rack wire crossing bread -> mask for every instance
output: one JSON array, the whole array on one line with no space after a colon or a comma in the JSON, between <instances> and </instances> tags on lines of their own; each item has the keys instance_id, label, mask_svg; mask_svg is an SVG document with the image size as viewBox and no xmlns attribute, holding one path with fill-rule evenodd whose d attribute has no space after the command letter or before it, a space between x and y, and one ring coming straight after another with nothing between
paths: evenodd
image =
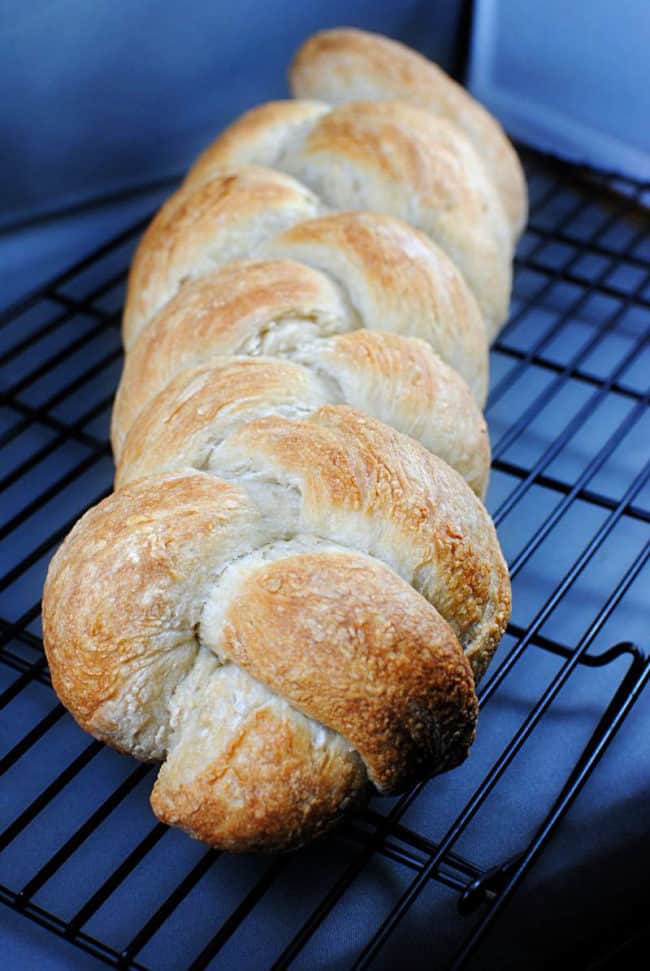
<instances>
[{"instance_id":1,"label":"rack wire crossing bread","mask_svg":"<svg viewBox=\"0 0 650 971\"><path fill-rule=\"evenodd\" d=\"M515 225L489 167L454 124L407 104L366 101L337 108L311 102L274 103L248 113L214 142L148 228L133 263L124 318L125 366L114 408L112 438L117 467L116 492L82 517L50 564L43 600L44 640L56 692L80 724L98 738L141 759L163 762L151 798L157 816L216 846L234 850L291 848L319 834L373 790L391 793L463 761L474 737L477 709L474 687L490 661L510 615L509 579L492 522L480 500L487 483L489 450L481 408L486 393L488 340L505 316ZM294 64L294 85L329 72L317 44L317 71L309 73L310 40ZM383 40L360 34L365 50L391 53ZM340 80L335 97L348 101Z\"/></svg>"}]
</instances>

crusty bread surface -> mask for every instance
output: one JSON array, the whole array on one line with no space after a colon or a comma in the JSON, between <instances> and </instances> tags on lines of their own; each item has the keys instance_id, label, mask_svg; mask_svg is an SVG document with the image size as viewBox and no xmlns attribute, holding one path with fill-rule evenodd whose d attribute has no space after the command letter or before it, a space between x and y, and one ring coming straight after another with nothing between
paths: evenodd
<instances>
[{"instance_id":1,"label":"crusty bread surface","mask_svg":"<svg viewBox=\"0 0 650 971\"><path fill-rule=\"evenodd\" d=\"M290 72L296 100L267 103L246 113L210 144L147 228L132 263L122 325L126 359L113 410L111 437L116 466L115 492L81 517L51 561L43 595L43 636L54 689L82 728L120 751L160 765L150 802L159 819L219 848L235 851L291 850L322 834L372 793L393 794L464 761L475 736L478 708L475 688L499 644L510 615L510 579L493 524L482 502L488 486L490 447L482 409L488 388L488 345L507 317L514 243L525 221L526 191L518 160L496 121L436 67L397 43L352 29L317 34L300 49Z\"/></svg>"}]
</instances>

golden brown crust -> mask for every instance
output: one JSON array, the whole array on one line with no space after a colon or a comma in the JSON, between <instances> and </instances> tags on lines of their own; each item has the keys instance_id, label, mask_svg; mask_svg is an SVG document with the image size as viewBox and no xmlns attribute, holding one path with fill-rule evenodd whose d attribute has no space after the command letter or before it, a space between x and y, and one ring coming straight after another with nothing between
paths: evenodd
<instances>
[{"instance_id":1,"label":"golden brown crust","mask_svg":"<svg viewBox=\"0 0 650 971\"><path fill-rule=\"evenodd\" d=\"M239 730L224 754L185 784L176 784L168 761L163 765L151 795L151 805L157 817L166 824L177 826L196 838L229 852L276 851L296 849L326 832L347 812L363 801L367 791L362 766L354 760L334 761L326 753L314 748L308 731L297 731L293 720L280 719L271 708L256 712L244 729Z\"/></svg>"},{"instance_id":2,"label":"golden brown crust","mask_svg":"<svg viewBox=\"0 0 650 971\"><path fill-rule=\"evenodd\" d=\"M221 358L208 355L204 365L182 371L143 408L127 436L116 473L116 488L145 475L182 468L206 469L215 446L244 423L272 413L303 419L326 403L345 402L410 435L461 473L478 497L484 496L489 475L490 453L486 424L465 383L421 341L390 335L359 331L316 342L302 354L302 365L274 359Z\"/></svg>"},{"instance_id":3,"label":"golden brown crust","mask_svg":"<svg viewBox=\"0 0 650 971\"><path fill-rule=\"evenodd\" d=\"M293 123L296 102L274 103L271 122L265 106L252 109L236 121L204 152L196 178L199 182L212 172L240 163L258 164L267 160L270 135L280 141L274 154L274 167L299 179L328 206L336 210L359 209L375 211L401 218L433 238L458 266L477 299L492 336L501 328L507 313L511 280L510 265L512 246L510 229L496 190L473 147L459 128L445 119L402 102L365 102L336 107L302 126L298 138ZM288 116L283 138L280 117L283 109ZM195 177L191 169L185 184L189 187Z\"/></svg>"},{"instance_id":4,"label":"golden brown crust","mask_svg":"<svg viewBox=\"0 0 650 971\"><path fill-rule=\"evenodd\" d=\"M205 664L189 686L201 711L196 725L185 716L152 792L151 803L155 813L163 822L179 826L195 837L226 850L238 852L292 850L327 831L347 811L362 802L368 794L367 776L359 756L335 737L316 745L309 721L282 702L253 696L244 716L232 711L225 696L240 698L249 688L240 682L252 680L232 664L210 672ZM199 731L210 740L207 752L196 751Z\"/></svg>"},{"instance_id":5,"label":"golden brown crust","mask_svg":"<svg viewBox=\"0 0 650 971\"><path fill-rule=\"evenodd\" d=\"M292 363L270 359L258 360L226 357L210 359L208 364L180 372L144 409L128 434L116 474L116 489L136 479L156 473L185 468L204 469L208 466L211 450L239 426L264 414L282 413L302 417L315 410L328 400L320 385L307 369Z\"/></svg>"},{"instance_id":6,"label":"golden brown crust","mask_svg":"<svg viewBox=\"0 0 650 971\"><path fill-rule=\"evenodd\" d=\"M319 117L329 111L328 105L315 101L295 100L267 102L245 113L222 134L221 146L233 166L247 165L253 155L257 158L256 165L273 169L286 142L299 137L317 121ZM193 164L185 180L186 185L208 180L213 176L215 167L212 149L209 144ZM264 139L259 138L261 128L264 132Z\"/></svg>"},{"instance_id":7,"label":"golden brown crust","mask_svg":"<svg viewBox=\"0 0 650 971\"><path fill-rule=\"evenodd\" d=\"M453 633L431 607L390 569L361 555L322 548L319 538L302 540L307 552L296 556L271 540L287 527L262 518L240 489L198 472L147 478L114 494L81 520L51 564L44 596L45 645L57 693L84 727L108 743L144 758L169 758L152 797L156 813L217 845L232 848L277 848L296 844L328 827L346 806L363 796L366 775L348 742L356 742L379 787L395 790L426 771L438 771L462 759L473 734L476 711L472 676ZM236 658L239 686L202 698L206 645L218 655ZM327 666L323 645L342 682L314 708L306 699ZM226 612L223 628L205 623L205 601ZM293 680L284 688L285 702L275 693L282 670ZM296 711L291 702L329 726L322 729ZM233 598L229 569L244 576ZM291 634L293 651L282 661L282 641ZM266 632L257 646L250 639L261 624ZM365 684L369 696L363 704L354 693ZM351 707L360 706L365 718L358 719ZM279 758L280 746L288 748L288 759Z\"/></svg>"},{"instance_id":8,"label":"golden brown crust","mask_svg":"<svg viewBox=\"0 0 650 971\"><path fill-rule=\"evenodd\" d=\"M404 279L414 284L391 309L387 287L376 287L371 277L347 275L345 297L328 277L300 262L275 261L234 263L191 282L154 318L129 352L114 406L112 428L113 449L118 463L118 484L154 471L179 467L179 456L186 455L189 465L201 468L202 453L192 451L191 441L206 443L214 408L204 397L213 398L204 383L202 395L186 392L181 372L205 365L216 356L273 353L294 359L314 372L314 379L303 378L303 415L328 402L346 401L415 437L462 472L480 496L486 489L489 457L485 424L464 382L420 342L393 335L355 331L326 341L327 334L346 332L364 322L371 326L390 325L428 334L432 343L454 343L426 314L431 303L425 262L421 279L405 270ZM209 385L233 414L239 410L234 397L239 394L250 418L265 411L264 388L247 388L246 380L255 382L254 369L241 363L222 373L226 385L219 391L217 375ZM268 414L291 406L268 387ZM292 398L296 415L301 416L297 390ZM363 316L349 305L347 296L353 297ZM131 429L127 456L121 456ZM382 315L382 295L386 294L386 313ZM286 378L297 373L284 366ZM176 396L182 396L182 407L177 407ZM345 217L344 228L355 221ZM237 384L227 387L237 373ZM256 373L269 374L268 367Z\"/></svg>"},{"instance_id":9,"label":"golden brown crust","mask_svg":"<svg viewBox=\"0 0 650 971\"><path fill-rule=\"evenodd\" d=\"M123 338L127 350L157 310L176 294L183 283L230 261L247 256L256 243L288 226L319 214L319 203L306 188L281 173L250 166L220 172L211 179L180 188L161 208L146 231L135 255L129 276L127 299L123 319Z\"/></svg>"},{"instance_id":10,"label":"golden brown crust","mask_svg":"<svg viewBox=\"0 0 650 971\"><path fill-rule=\"evenodd\" d=\"M416 443L368 416L344 406L325 406L304 423L273 417L247 423L221 445L213 454L212 465L222 477L242 483L266 517L279 516L278 496L271 487L275 483L288 492L298 491L300 502L283 513L291 530L302 529L335 542L344 537L346 546L365 551L389 564L431 602L451 627L470 658L491 656L504 630L510 613L509 579L492 522L485 509L458 473Z\"/></svg>"},{"instance_id":11,"label":"golden brown crust","mask_svg":"<svg viewBox=\"0 0 650 971\"><path fill-rule=\"evenodd\" d=\"M259 254L268 258L289 258L319 269L341 284L349 301L357 308L360 324L369 328L419 337L431 344L435 351L467 380L479 405L484 403L487 385L487 351L484 325L475 301L459 273L445 254L423 235L399 220L373 213L340 213L332 216L307 220L263 243ZM132 289L134 294L143 282L143 274L135 269L136 264L159 268L150 276L158 281L150 286L150 304L162 304L170 280L178 279L177 250L181 251L181 268L186 255L192 258L192 246L200 256L201 239L191 233L187 245L183 242L185 213L178 226L171 214L164 224L169 237L178 241L171 263L166 254L165 236L153 231L156 219L140 245L132 273ZM169 313L186 306L183 316L187 319L204 314L203 303L209 306L210 291L220 285L220 278L211 263L204 270L196 253L192 271L200 280L189 281L169 305ZM222 199L218 223L223 226L226 206ZM213 282L200 284L201 271ZM296 301L303 299L304 289L297 289ZM296 277L299 284L306 276L298 270ZM129 328L130 313L127 309L125 328ZM132 333L128 345L132 348L136 343Z\"/></svg>"},{"instance_id":12,"label":"golden brown crust","mask_svg":"<svg viewBox=\"0 0 650 971\"><path fill-rule=\"evenodd\" d=\"M415 439L461 474L480 499L487 491L491 455L487 426L465 382L420 340L366 331L356 331L327 341L319 352L321 366L333 374L342 390L345 403L378 419Z\"/></svg>"},{"instance_id":13,"label":"golden brown crust","mask_svg":"<svg viewBox=\"0 0 650 971\"><path fill-rule=\"evenodd\" d=\"M527 199L525 180L516 154L498 122L474 99L437 66L416 52L391 39L356 29L342 28L320 32L310 37L297 52L290 71L291 90L297 98L317 98L334 105L361 100L398 100L410 103L452 121L463 129L485 161L488 170L498 188L515 236L519 235L526 221Z\"/></svg>"},{"instance_id":14,"label":"golden brown crust","mask_svg":"<svg viewBox=\"0 0 650 971\"><path fill-rule=\"evenodd\" d=\"M382 791L398 792L421 777L454 766L464 759L473 738L477 708L472 672L451 629L428 603L387 567L357 554L328 552L287 557L254 570L240 582L225 615L221 645L224 654L312 718L330 727L350 742L363 759L372 782Z\"/></svg>"},{"instance_id":15,"label":"golden brown crust","mask_svg":"<svg viewBox=\"0 0 650 971\"><path fill-rule=\"evenodd\" d=\"M228 558L234 549L250 547L259 537L258 513L240 490L210 476L195 473L153 477L114 493L80 519L50 563L43 598L43 627L44 643L55 691L83 728L112 745L147 759L162 757L167 731L167 703L176 685L191 666L197 649L193 629L198 620L198 607L188 595L188 582L199 588L208 560Z\"/></svg>"},{"instance_id":16,"label":"golden brown crust","mask_svg":"<svg viewBox=\"0 0 650 971\"><path fill-rule=\"evenodd\" d=\"M341 212L296 224L262 245L260 255L264 257L292 259L314 267L339 283L357 312L363 325L371 330L408 335L427 341L440 357L466 379L479 405L484 404L487 387L487 360L486 329L475 299L460 273L447 255L426 236L402 221L383 214L367 212Z\"/></svg>"},{"instance_id":17,"label":"golden brown crust","mask_svg":"<svg viewBox=\"0 0 650 971\"><path fill-rule=\"evenodd\" d=\"M198 365L209 355L260 353L263 335L275 332L283 321L289 323L307 340L311 329L326 334L354 327L353 319L336 287L325 277L300 264L274 261L234 263L185 285L182 292L169 302L145 330L128 355L115 402L112 421L112 445L118 459L126 435L139 412L179 371Z\"/></svg>"}]
</instances>

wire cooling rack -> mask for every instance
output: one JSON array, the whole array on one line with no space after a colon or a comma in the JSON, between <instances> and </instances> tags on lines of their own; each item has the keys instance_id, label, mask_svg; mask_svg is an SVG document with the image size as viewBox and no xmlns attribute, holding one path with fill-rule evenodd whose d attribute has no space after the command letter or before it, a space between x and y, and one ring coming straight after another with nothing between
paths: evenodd
<instances>
[{"instance_id":1,"label":"wire cooling rack","mask_svg":"<svg viewBox=\"0 0 650 971\"><path fill-rule=\"evenodd\" d=\"M155 822L146 802L154 770L110 751L78 729L53 695L42 650L39 600L47 562L79 515L111 490L112 467L107 439L110 409L121 363L119 321L128 264L144 223L133 226L2 315L3 385L0 436L3 553L0 565L0 706L3 710L0 897L3 903L114 967L139 969L399 966L400 948L435 949L437 966L460 967L480 958L483 938L514 894L644 688L650 671L641 641L650 528L648 377L650 370L650 243L642 209L650 200L650 187L524 151L531 198L531 222L518 250L511 320L491 352L492 385L487 411L494 457L489 503L513 577L513 621L480 692L482 710L478 740L466 765L393 800L377 800L330 837L295 855L239 858L215 852ZM554 765L551 783L541 790L539 766ZM520 809L502 825L516 791Z\"/></svg>"}]
</instances>

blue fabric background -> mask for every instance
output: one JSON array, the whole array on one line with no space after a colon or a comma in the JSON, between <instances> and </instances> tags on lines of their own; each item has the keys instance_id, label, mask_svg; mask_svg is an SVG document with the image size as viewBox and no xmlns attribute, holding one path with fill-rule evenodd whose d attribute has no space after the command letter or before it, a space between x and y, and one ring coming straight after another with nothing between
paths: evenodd
<instances>
[{"instance_id":1,"label":"blue fabric background","mask_svg":"<svg viewBox=\"0 0 650 971\"><path fill-rule=\"evenodd\" d=\"M42 221L35 229L25 228L24 221L57 213L60 209L181 173L224 124L258 101L287 96L286 69L295 48L311 32L322 27L349 24L383 32L420 48L447 68L452 69L462 4L455 0L322 0L299 3L275 0L0 0L0 309L74 262L77 256L159 204L160 192L103 207L89 214L51 221L46 233Z\"/></svg>"},{"instance_id":2,"label":"blue fabric background","mask_svg":"<svg viewBox=\"0 0 650 971\"><path fill-rule=\"evenodd\" d=\"M95 194L180 172L197 152L224 124L253 103L287 95L286 72L289 59L302 39L317 28L344 23L379 30L417 45L443 64L450 66L460 5L452 0L425 2L414 0L335 0L301 3L278 0L130 0L0 0L0 129L3 133L0 190L0 221L45 210Z\"/></svg>"}]
</instances>

